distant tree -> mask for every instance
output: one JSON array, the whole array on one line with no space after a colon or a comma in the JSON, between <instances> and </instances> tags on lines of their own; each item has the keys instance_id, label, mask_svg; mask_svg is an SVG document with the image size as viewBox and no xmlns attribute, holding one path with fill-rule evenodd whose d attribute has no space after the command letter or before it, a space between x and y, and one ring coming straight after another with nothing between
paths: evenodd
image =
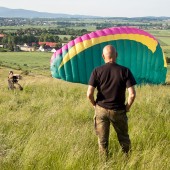
<instances>
[{"instance_id":1,"label":"distant tree","mask_svg":"<svg viewBox=\"0 0 170 170\"><path fill-rule=\"evenodd\" d=\"M168 57L166 57L166 62L169 63L170 63L170 58Z\"/></svg>"},{"instance_id":2,"label":"distant tree","mask_svg":"<svg viewBox=\"0 0 170 170\"><path fill-rule=\"evenodd\" d=\"M59 38L60 40L59 36L53 36L54 40L54 42L59 42Z\"/></svg>"},{"instance_id":3,"label":"distant tree","mask_svg":"<svg viewBox=\"0 0 170 170\"><path fill-rule=\"evenodd\" d=\"M8 48L10 51L14 51L14 45L11 43L8 44Z\"/></svg>"},{"instance_id":4,"label":"distant tree","mask_svg":"<svg viewBox=\"0 0 170 170\"><path fill-rule=\"evenodd\" d=\"M74 40L76 37L77 36L72 36L71 35L70 40Z\"/></svg>"},{"instance_id":5,"label":"distant tree","mask_svg":"<svg viewBox=\"0 0 170 170\"><path fill-rule=\"evenodd\" d=\"M6 37L3 37L2 42L3 46L4 45L8 43L8 36L4 36Z\"/></svg>"},{"instance_id":6,"label":"distant tree","mask_svg":"<svg viewBox=\"0 0 170 170\"><path fill-rule=\"evenodd\" d=\"M68 40L67 36L66 38L65 36L63 39L64 42L67 42Z\"/></svg>"},{"instance_id":7,"label":"distant tree","mask_svg":"<svg viewBox=\"0 0 170 170\"><path fill-rule=\"evenodd\" d=\"M49 42L55 42L54 38L52 34L47 34L46 41Z\"/></svg>"},{"instance_id":8,"label":"distant tree","mask_svg":"<svg viewBox=\"0 0 170 170\"><path fill-rule=\"evenodd\" d=\"M55 47L55 49L60 49L62 47L62 43L60 42L58 42Z\"/></svg>"},{"instance_id":9,"label":"distant tree","mask_svg":"<svg viewBox=\"0 0 170 170\"><path fill-rule=\"evenodd\" d=\"M44 27L42 30L42 33L48 33L48 32Z\"/></svg>"},{"instance_id":10,"label":"distant tree","mask_svg":"<svg viewBox=\"0 0 170 170\"><path fill-rule=\"evenodd\" d=\"M42 42L56 42L54 36L53 35L48 33L46 34L42 33L40 37L39 36L39 41ZM60 37L55 37L58 38Z\"/></svg>"},{"instance_id":11,"label":"distant tree","mask_svg":"<svg viewBox=\"0 0 170 170\"><path fill-rule=\"evenodd\" d=\"M82 29L81 32L83 34L87 33L88 31L86 29Z\"/></svg>"},{"instance_id":12,"label":"distant tree","mask_svg":"<svg viewBox=\"0 0 170 170\"><path fill-rule=\"evenodd\" d=\"M22 43L27 43L27 35L23 35L22 38Z\"/></svg>"},{"instance_id":13,"label":"distant tree","mask_svg":"<svg viewBox=\"0 0 170 170\"><path fill-rule=\"evenodd\" d=\"M46 36L42 33L39 38L39 42L44 42L44 36Z\"/></svg>"}]
</instances>

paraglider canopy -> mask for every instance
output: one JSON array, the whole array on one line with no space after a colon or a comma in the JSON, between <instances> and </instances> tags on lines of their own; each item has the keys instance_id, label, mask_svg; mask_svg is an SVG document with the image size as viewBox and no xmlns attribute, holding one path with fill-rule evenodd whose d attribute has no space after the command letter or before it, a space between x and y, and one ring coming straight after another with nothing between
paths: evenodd
<instances>
[{"instance_id":1,"label":"paraglider canopy","mask_svg":"<svg viewBox=\"0 0 170 170\"><path fill-rule=\"evenodd\" d=\"M129 68L133 74L138 84L145 83L160 84L165 82L167 70L167 64L162 50L159 43L154 36L140 29L129 27L113 27L89 33L79 37L71 41L60 49L56 51L53 55L51 59L51 73L53 77L61 79L72 82L87 84L91 73L94 68L105 63L102 58L102 51L104 46L109 44L114 46L118 54L116 62L121 65L125 66Z\"/></svg>"}]
</instances>

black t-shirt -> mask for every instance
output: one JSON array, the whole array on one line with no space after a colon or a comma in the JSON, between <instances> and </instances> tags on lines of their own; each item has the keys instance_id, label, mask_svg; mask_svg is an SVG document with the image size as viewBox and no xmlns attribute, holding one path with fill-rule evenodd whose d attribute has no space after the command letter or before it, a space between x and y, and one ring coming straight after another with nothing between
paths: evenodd
<instances>
[{"instance_id":1,"label":"black t-shirt","mask_svg":"<svg viewBox=\"0 0 170 170\"><path fill-rule=\"evenodd\" d=\"M121 66L115 63L107 63L103 65L94 69L92 73L88 84L96 88L96 86L98 91L97 96L96 103L100 106L107 109L120 110L125 109L125 96L126 88L128 88L136 84L136 82L131 72L128 68Z\"/></svg>"}]
</instances>

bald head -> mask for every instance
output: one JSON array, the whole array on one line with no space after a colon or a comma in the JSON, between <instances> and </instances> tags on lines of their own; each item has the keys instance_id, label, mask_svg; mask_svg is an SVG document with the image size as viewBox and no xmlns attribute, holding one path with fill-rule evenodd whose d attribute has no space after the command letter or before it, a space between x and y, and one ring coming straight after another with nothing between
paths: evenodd
<instances>
[{"instance_id":1,"label":"bald head","mask_svg":"<svg viewBox=\"0 0 170 170\"><path fill-rule=\"evenodd\" d=\"M105 62L105 63L110 62L115 62L116 61L117 53L115 48L111 45L108 45L104 47L103 50L103 55L102 55Z\"/></svg>"}]
</instances>

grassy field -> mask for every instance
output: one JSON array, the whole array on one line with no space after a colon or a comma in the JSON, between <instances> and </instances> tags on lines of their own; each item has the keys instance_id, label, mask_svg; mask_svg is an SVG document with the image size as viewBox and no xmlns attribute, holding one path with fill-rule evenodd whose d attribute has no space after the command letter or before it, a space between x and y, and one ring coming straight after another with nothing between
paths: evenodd
<instances>
[{"instance_id":1,"label":"grassy field","mask_svg":"<svg viewBox=\"0 0 170 170\"><path fill-rule=\"evenodd\" d=\"M110 142L109 150L110 150L108 162L104 163L99 161L97 139L94 132L93 125L93 119L94 111L87 100L86 95L87 85L74 84L51 78L49 70L49 61L52 53L0 53L0 59L1 63L0 70L0 97L0 169L5 170L78 170L82 169L91 170L145 170L168 170L170 166L169 160L170 156L169 150L170 144L170 88L168 85L164 86L154 86L148 85L136 88L137 94L136 100L131 110L128 114L129 120L129 132L132 143L132 153L128 159L121 153L121 149L118 143L116 135L112 127L111 129ZM25 70L31 70L30 75L23 75L23 80L19 81L24 88L24 91L9 91L7 88L7 76L10 68L16 65L20 66L20 70L15 70L15 73L21 73ZM170 74L168 71L167 80L170 81ZM24 64L29 65L26 68ZM167 67L170 71L170 66Z\"/></svg>"},{"instance_id":2,"label":"grassy field","mask_svg":"<svg viewBox=\"0 0 170 170\"><path fill-rule=\"evenodd\" d=\"M170 30L145 30L157 37L158 36L166 36L164 37L170 36Z\"/></svg>"},{"instance_id":3,"label":"grassy field","mask_svg":"<svg viewBox=\"0 0 170 170\"><path fill-rule=\"evenodd\" d=\"M170 46L170 36L168 37L157 37L162 41L167 45Z\"/></svg>"},{"instance_id":4,"label":"grassy field","mask_svg":"<svg viewBox=\"0 0 170 170\"><path fill-rule=\"evenodd\" d=\"M52 55L52 53L36 52L0 52L0 65L6 67L10 68L24 71L28 71L30 73L37 74L50 75L49 66L50 68L50 59Z\"/></svg>"},{"instance_id":5,"label":"grassy field","mask_svg":"<svg viewBox=\"0 0 170 170\"><path fill-rule=\"evenodd\" d=\"M14 26L1 26L1 29L5 31L3 32L15 32L19 29L23 29L34 28L39 29L37 28L42 29L55 29L59 28L60 29L64 29L63 27L65 26L57 25L49 25L51 26L47 25L43 25L45 26L39 25L41 26L37 25L35 25L29 26L31 25L26 25L24 26L16 26L18 27ZM87 29L89 31L94 31L96 30L96 26L90 25L85 25L87 26L82 27L84 26L77 26L67 27L70 29L77 29L75 30L82 29Z\"/></svg>"}]
</instances>

